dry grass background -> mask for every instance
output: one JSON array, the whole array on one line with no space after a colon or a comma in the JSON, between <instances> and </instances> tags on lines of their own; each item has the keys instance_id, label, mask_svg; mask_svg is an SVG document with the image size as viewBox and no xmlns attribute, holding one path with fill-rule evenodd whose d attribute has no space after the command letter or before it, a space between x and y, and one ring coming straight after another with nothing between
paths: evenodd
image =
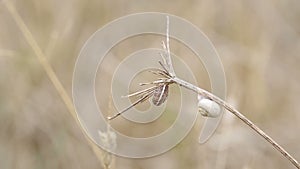
<instances>
[{"instance_id":1,"label":"dry grass background","mask_svg":"<svg viewBox=\"0 0 300 169\"><path fill-rule=\"evenodd\" d=\"M300 2L296 0L281 1L277 0L253 1L248 0L234 1L201 0L181 1L177 0L171 1L119 1L100 0L96 1L70 0L63 1L53 0L30 0L26 1L17 0L11 1L34 36L63 85L71 97L72 75L76 58L81 48L90 35L102 26L112 20L125 15L137 12L153 11L170 13L185 18L193 23L206 33L215 46L224 64L228 87L228 101L234 105L244 114L253 121L289 151L296 159L300 160L300 112L299 102L300 98L300 55ZM0 1L0 163L0 168L91 168L101 168L101 164L86 141L79 127L68 111L37 59L6 7ZM204 119L199 118L193 130L187 138L172 150L162 155L152 158L135 160L116 157L114 168L131 169L146 169L162 168L166 169L187 168L241 168L245 169L266 168L294 168L291 164L253 131L232 116L227 112L216 134L209 142L203 145L197 145L198 134ZM159 43L152 37L139 37L119 45L111 52L120 59L136 49L152 46L158 47ZM202 87L210 89L206 73L199 64L195 64L192 55L178 44L172 41L171 47L174 53L182 57L190 65ZM104 101L108 96L103 97L99 87L98 97L100 106L107 110L108 103ZM109 79L116 63L112 63L105 75L98 77L98 82L101 78ZM134 127L128 124L127 129Z\"/></svg>"}]
</instances>

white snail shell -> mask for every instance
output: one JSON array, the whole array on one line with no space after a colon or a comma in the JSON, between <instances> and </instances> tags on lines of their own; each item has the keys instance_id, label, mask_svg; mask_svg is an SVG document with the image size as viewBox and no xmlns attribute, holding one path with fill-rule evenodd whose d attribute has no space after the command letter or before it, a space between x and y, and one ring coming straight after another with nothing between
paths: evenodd
<instances>
[{"instance_id":1,"label":"white snail shell","mask_svg":"<svg viewBox=\"0 0 300 169\"><path fill-rule=\"evenodd\" d=\"M220 105L213 101L212 100L200 97L200 99L198 96L199 101L198 102L198 108L199 112L202 116L209 117L214 117L212 118L218 117L221 113L221 109Z\"/></svg>"}]
</instances>

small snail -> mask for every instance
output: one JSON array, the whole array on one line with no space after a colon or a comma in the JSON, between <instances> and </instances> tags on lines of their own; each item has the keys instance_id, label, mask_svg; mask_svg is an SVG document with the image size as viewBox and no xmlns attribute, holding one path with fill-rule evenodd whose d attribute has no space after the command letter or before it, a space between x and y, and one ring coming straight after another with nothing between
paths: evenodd
<instances>
[{"instance_id":1,"label":"small snail","mask_svg":"<svg viewBox=\"0 0 300 169\"><path fill-rule=\"evenodd\" d=\"M198 95L198 110L201 115L207 117L211 117L215 118L219 116L221 113L221 109L220 105L213 101L209 99L205 98L201 97L203 96Z\"/></svg>"}]
</instances>

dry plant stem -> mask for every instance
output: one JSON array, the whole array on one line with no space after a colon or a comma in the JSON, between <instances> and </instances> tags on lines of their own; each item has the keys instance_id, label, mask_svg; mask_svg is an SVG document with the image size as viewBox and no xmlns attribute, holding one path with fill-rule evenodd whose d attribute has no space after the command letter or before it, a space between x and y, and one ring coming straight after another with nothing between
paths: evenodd
<instances>
[{"instance_id":1,"label":"dry plant stem","mask_svg":"<svg viewBox=\"0 0 300 169\"><path fill-rule=\"evenodd\" d=\"M157 87L155 86L149 88L133 93L125 96L121 96L124 98L128 98L129 97L141 95L141 94L146 93L150 91L152 91Z\"/></svg>"},{"instance_id":2,"label":"dry plant stem","mask_svg":"<svg viewBox=\"0 0 300 169\"><path fill-rule=\"evenodd\" d=\"M150 92L143 96L131 105L120 112L112 116L108 117L108 120L112 120L119 116L136 105L143 102L152 96L153 92L152 90L151 92Z\"/></svg>"},{"instance_id":3,"label":"dry plant stem","mask_svg":"<svg viewBox=\"0 0 300 169\"><path fill-rule=\"evenodd\" d=\"M170 31L169 24L170 26L169 21L169 16L166 16L167 21L166 36L166 43L167 43L166 45L163 41L162 44L163 48L165 52L165 55L164 60L167 67L167 70L169 74L173 77L175 76L175 72L173 67L171 59L171 55L169 43L170 39L169 41L169 29Z\"/></svg>"},{"instance_id":4,"label":"dry plant stem","mask_svg":"<svg viewBox=\"0 0 300 169\"><path fill-rule=\"evenodd\" d=\"M195 92L201 95L214 101L225 108L227 110L233 114L245 123L266 140L276 149L285 157L295 166L299 169L300 169L300 165L297 160L293 157L283 148L277 143L269 136L252 122L243 115L238 111L226 102L218 97L205 90L191 84L183 80L176 77L173 77L171 80L175 83L179 85Z\"/></svg>"},{"instance_id":5,"label":"dry plant stem","mask_svg":"<svg viewBox=\"0 0 300 169\"><path fill-rule=\"evenodd\" d=\"M3 1L4 4L10 13L17 25L20 29L26 40L34 52L38 59L38 60L44 69L47 75L62 99L67 108L69 113L70 113L77 123L79 125L81 124L80 123L77 118L73 105L73 103L71 99L65 89L56 75L52 67L47 60L45 55L37 43L32 34L14 7L9 0L5 0L7 1ZM88 137L84 131L83 132L85 137L91 147L94 151L99 160L101 161L101 157L100 159L101 154L99 155L100 150L98 146Z\"/></svg>"},{"instance_id":6,"label":"dry plant stem","mask_svg":"<svg viewBox=\"0 0 300 169\"><path fill-rule=\"evenodd\" d=\"M209 92L191 84L183 80L176 77L173 66L172 65L170 52L169 41L169 17L167 16L166 42L168 44L162 43L165 53L166 54L162 56L166 63L168 70L167 68L167 73L169 73L172 77L170 78L171 82L176 83L179 85L195 92L202 96L212 100L222 106L230 112L236 116L250 127L260 135L266 140L276 149L285 157L295 166L299 169L300 169L300 165L296 159L294 158L284 149L269 136L259 128L252 122L239 112L226 102L214 95Z\"/></svg>"},{"instance_id":7,"label":"dry plant stem","mask_svg":"<svg viewBox=\"0 0 300 169\"><path fill-rule=\"evenodd\" d=\"M135 92L136 93L128 94L127 96L123 96L123 98L126 97L140 96L140 99L139 99L128 107L123 110L112 116L107 117L108 120L112 120L116 118L130 109L138 104L143 102L153 96L155 90L161 85L168 85L172 83L170 80L171 76L166 69L165 71L158 69L157 69L158 71L152 73L164 76L166 78L161 79L162 78L157 78L160 79L155 81L146 83L140 83L140 86L154 84L155 86L150 87L146 89ZM164 65L160 62L159 62L163 68L164 68Z\"/></svg>"},{"instance_id":8,"label":"dry plant stem","mask_svg":"<svg viewBox=\"0 0 300 169\"><path fill-rule=\"evenodd\" d=\"M33 36L15 9L9 1L7 0L8 1L4 1L4 3L11 14L13 18L19 27L25 38L28 43L31 47L38 58L39 61L42 66L58 92L65 103L69 111L74 118L76 118L76 115L74 110L73 109L73 104L66 91L60 82L51 66L46 59L46 57L37 43L33 37Z\"/></svg>"}]
</instances>

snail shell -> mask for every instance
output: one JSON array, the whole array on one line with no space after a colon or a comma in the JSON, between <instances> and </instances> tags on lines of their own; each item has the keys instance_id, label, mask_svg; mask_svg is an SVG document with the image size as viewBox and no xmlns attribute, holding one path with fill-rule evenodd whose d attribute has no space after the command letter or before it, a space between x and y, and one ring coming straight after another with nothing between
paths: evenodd
<instances>
[{"instance_id":1,"label":"snail shell","mask_svg":"<svg viewBox=\"0 0 300 169\"><path fill-rule=\"evenodd\" d=\"M221 109L220 105L213 101L209 99L204 98L200 98L198 102L198 109L201 115L207 117L214 117L212 118L218 117L221 113Z\"/></svg>"}]
</instances>

